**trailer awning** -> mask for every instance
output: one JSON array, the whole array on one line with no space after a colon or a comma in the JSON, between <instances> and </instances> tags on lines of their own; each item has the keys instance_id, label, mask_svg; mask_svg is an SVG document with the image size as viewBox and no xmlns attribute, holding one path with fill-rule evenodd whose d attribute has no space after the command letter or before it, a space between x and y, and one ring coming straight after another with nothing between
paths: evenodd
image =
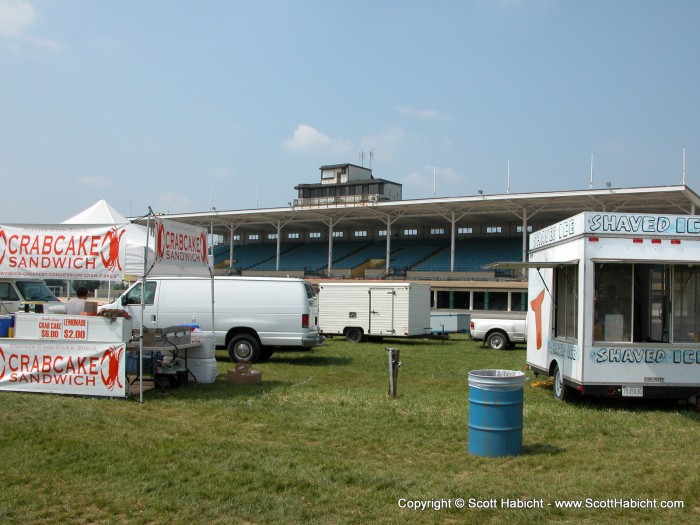
<instances>
[{"instance_id":1,"label":"trailer awning","mask_svg":"<svg viewBox=\"0 0 700 525\"><path fill-rule=\"evenodd\" d=\"M551 268L555 268L566 265L574 265L579 263L579 260L570 260L568 261L560 261L524 262L495 262L481 267L484 269L530 269Z\"/></svg>"}]
</instances>

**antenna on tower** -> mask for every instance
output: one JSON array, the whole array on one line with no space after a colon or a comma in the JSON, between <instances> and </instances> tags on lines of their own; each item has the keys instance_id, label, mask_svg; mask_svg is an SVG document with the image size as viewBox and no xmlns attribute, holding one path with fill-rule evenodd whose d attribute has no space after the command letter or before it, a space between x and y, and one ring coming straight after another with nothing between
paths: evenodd
<instances>
[{"instance_id":1,"label":"antenna on tower","mask_svg":"<svg viewBox=\"0 0 700 525\"><path fill-rule=\"evenodd\" d=\"M507 194L510 194L510 162L508 159L507 164Z\"/></svg>"},{"instance_id":2,"label":"antenna on tower","mask_svg":"<svg viewBox=\"0 0 700 525\"><path fill-rule=\"evenodd\" d=\"M436 196L436 169L434 164L433 171L433 198L437 197Z\"/></svg>"},{"instance_id":3,"label":"antenna on tower","mask_svg":"<svg viewBox=\"0 0 700 525\"><path fill-rule=\"evenodd\" d=\"M686 158L685 154L686 150L684 145L683 147L682 152L682 179L681 184L684 185L686 184Z\"/></svg>"},{"instance_id":4,"label":"antenna on tower","mask_svg":"<svg viewBox=\"0 0 700 525\"><path fill-rule=\"evenodd\" d=\"M374 158L374 148L370 150L369 155L369 167L371 170L372 165L372 161Z\"/></svg>"},{"instance_id":5,"label":"antenna on tower","mask_svg":"<svg viewBox=\"0 0 700 525\"><path fill-rule=\"evenodd\" d=\"M359 158L361 162L361 166L363 167L364 165L365 153L364 149L360 149L362 150L359 150Z\"/></svg>"},{"instance_id":6,"label":"antenna on tower","mask_svg":"<svg viewBox=\"0 0 700 525\"><path fill-rule=\"evenodd\" d=\"M593 169L594 159L594 155L592 152L591 156L590 169L590 174L589 189L592 189L593 187Z\"/></svg>"}]
</instances>

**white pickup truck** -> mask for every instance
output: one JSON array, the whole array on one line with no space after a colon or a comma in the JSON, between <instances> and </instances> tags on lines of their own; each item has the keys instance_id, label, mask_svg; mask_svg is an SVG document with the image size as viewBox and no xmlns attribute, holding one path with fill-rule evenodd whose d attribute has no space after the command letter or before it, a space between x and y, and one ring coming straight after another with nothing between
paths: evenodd
<instances>
[{"instance_id":1,"label":"white pickup truck","mask_svg":"<svg viewBox=\"0 0 700 525\"><path fill-rule=\"evenodd\" d=\"M518 317L508 316L498 317L490 315L483 317L474 314L470 320L470 335L472 339L477 341L482 340L486 346L492 349L499 350L513 347L517 343L525 343L527 340L527 331L526 320L523 312L523 317Z\"/></svg>"}]
</instances>

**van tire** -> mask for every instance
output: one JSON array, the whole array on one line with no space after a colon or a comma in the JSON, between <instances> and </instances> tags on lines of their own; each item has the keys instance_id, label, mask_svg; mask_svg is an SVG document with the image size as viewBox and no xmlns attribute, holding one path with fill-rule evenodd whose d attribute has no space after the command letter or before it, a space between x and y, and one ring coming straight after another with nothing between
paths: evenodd
<instances>
[{"instance_id":1,"label":"van tire","mask_svg":"<svg viewBox=\"0 0 700 525\"><path fill-rule=\"evenodd\" d=\"M486 346L492 349L497 350L504 350L509 346L510 342L507 336L504 332L498 331L493 331L487 338L485 342Z\"/></svg>"},{"instance_id":2,"label":"van tire","mask_svg":"<svg viewBox=\"0 0 700 525\"><path fill-rule=\"evenodd\" d=\"M357 343L362 342L364 338L364 334L362 329L357 327L351 327L346 330L345 334L346 340L353 343Z\"/></svg>"},{"instance_id":3,"label":"van tire","mask_svg":"<svg viewBox=\"0 0 700 525\"><path fill-rule=\"evenodd\" d=\"M235 362L244 362L255 363L260 359L261 353L260 344L254 336L247 334L241 334L233 337L229 343L228 348L229 357Z\"/></svg>"},{"instance_id":4,"label":"van tire","mask_svg":"<svg viewBox=\"0 0 700 525\"><path fill-rule=\"evenodd\" d=\"M558 364L555 364L554 372L553 377L553 394L554 398L561 401L565 401L569 400L573 398L576 392L573 388L565 384L564 385L563 374Z\"/></svg>"}]
</instances>

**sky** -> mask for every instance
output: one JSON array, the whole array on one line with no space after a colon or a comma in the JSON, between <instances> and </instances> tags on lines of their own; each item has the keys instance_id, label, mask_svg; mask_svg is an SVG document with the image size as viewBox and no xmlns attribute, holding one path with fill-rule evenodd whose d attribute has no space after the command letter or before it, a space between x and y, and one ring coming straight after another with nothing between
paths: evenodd
<instances>
[{"instance_id":1,"label":"sky","mask_svg":"<svg viewBox=\"0 0 700 525\"><path fill-rule=\"evenodd\" d=\"M149 212L179 213L285 207L298 196L294 185L320 182L320 166L349 163L371 167L375 177L403 184L403 199L446 197L588 189L592 188L679 185L684 177L689 187L700 192L700 29L700 2L689 0L337 0L229 0L0 0L0 174L2 201L0 223L60 223L103 198L123 215L137 217Z\"/></svg>"}]
</instances>

